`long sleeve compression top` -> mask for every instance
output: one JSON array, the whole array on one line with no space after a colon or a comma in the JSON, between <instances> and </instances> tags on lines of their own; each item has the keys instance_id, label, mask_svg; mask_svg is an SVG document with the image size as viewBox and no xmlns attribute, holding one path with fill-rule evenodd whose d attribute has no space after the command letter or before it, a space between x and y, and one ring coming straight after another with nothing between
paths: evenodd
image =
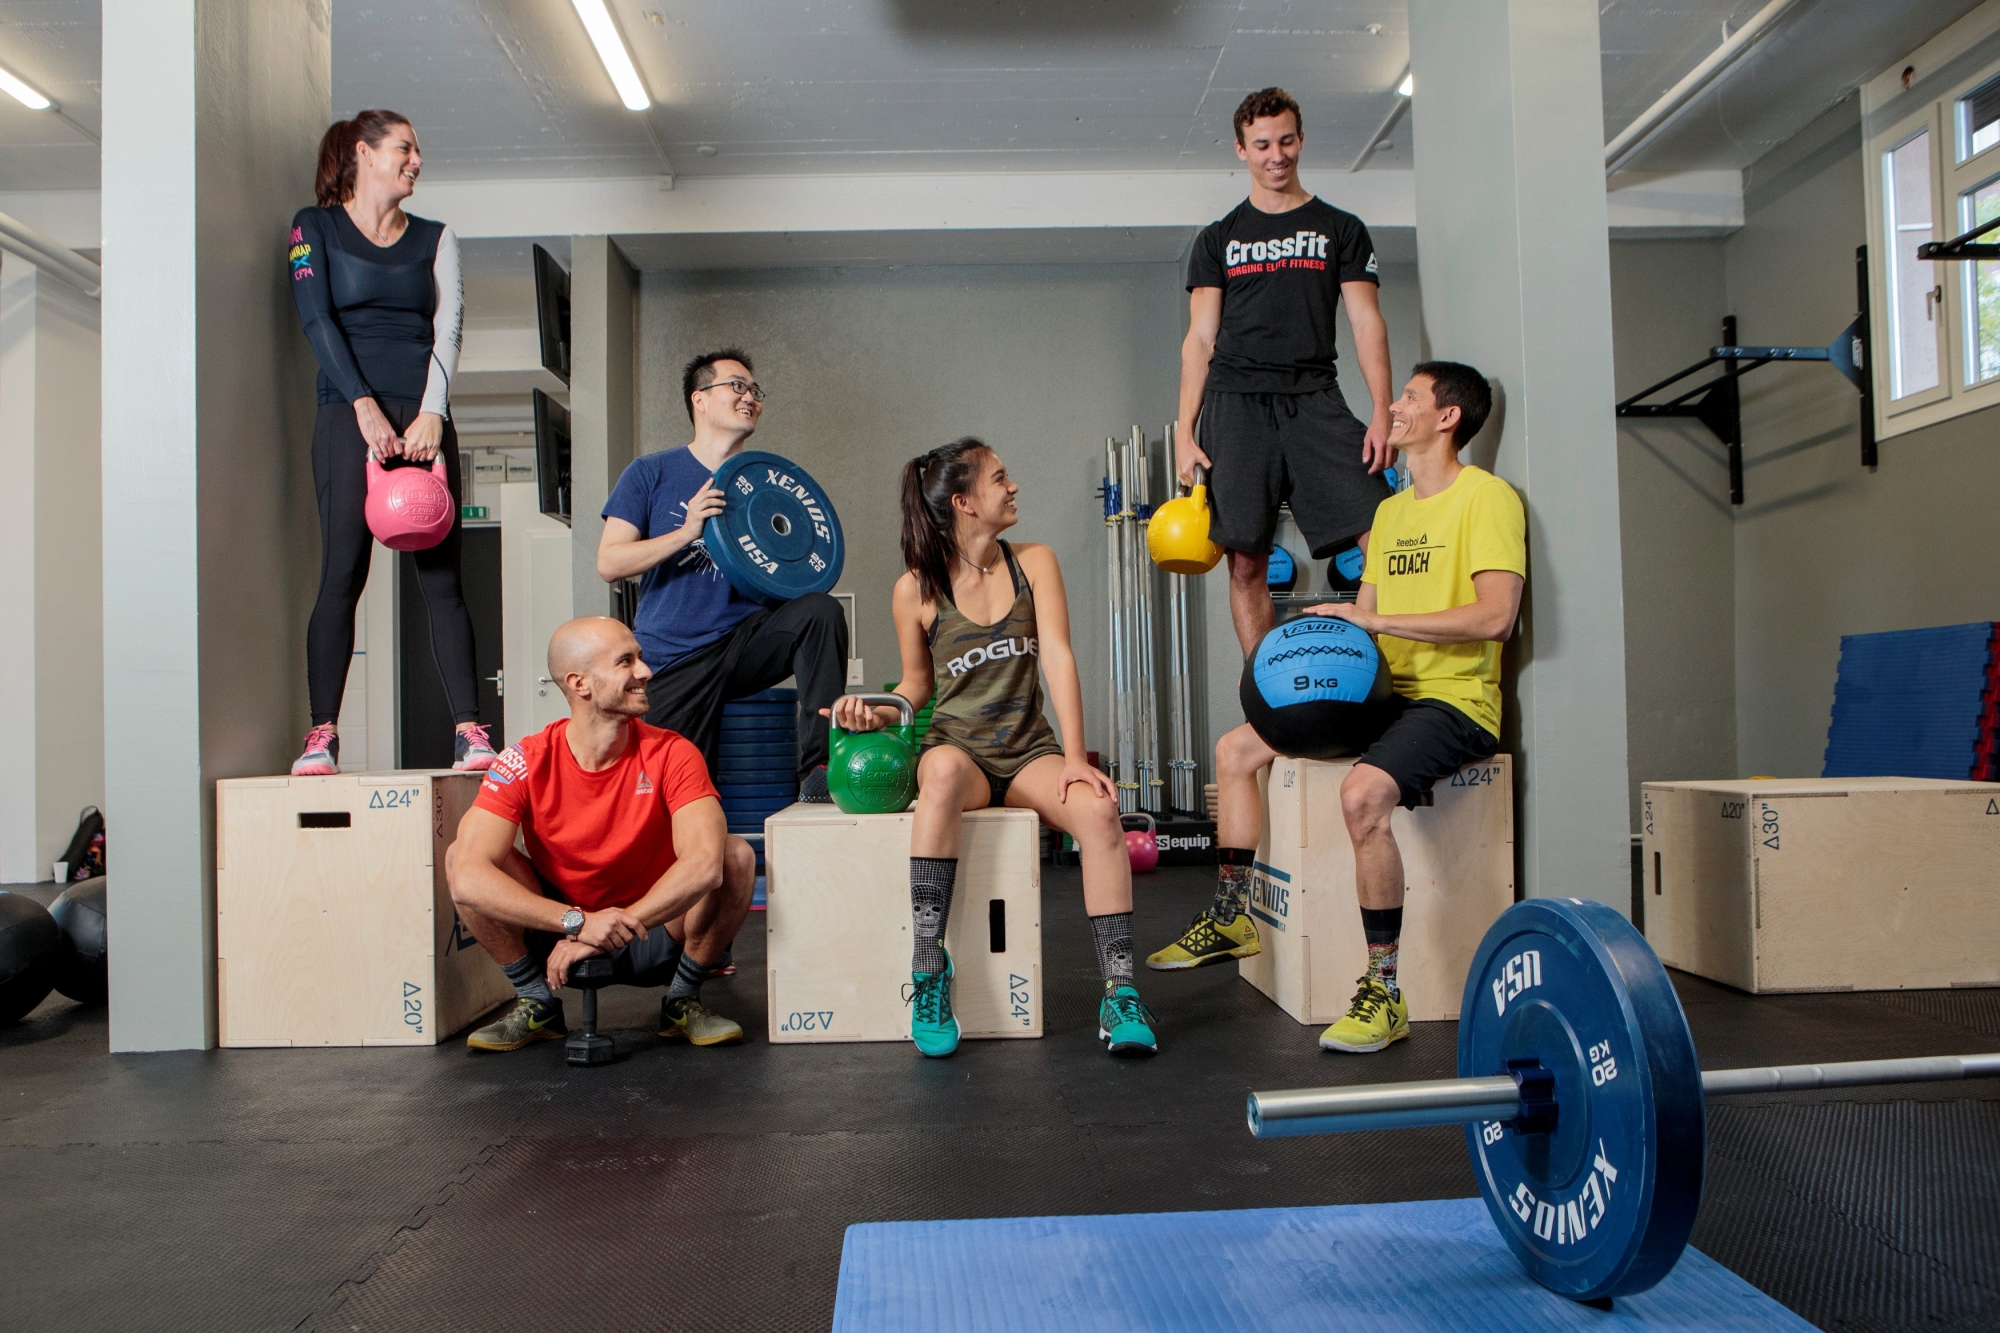
<instances>
[{"instance_id":1,"label":"long sleeve compression top","mask_svg":"<svg viewBox=\"0 0 2000 1333\"><path fill-rule=\"evenodd\" d=\"M364 396L418 406L420 410L448 416L450 380L456 373L462 335L463 291L457 238L445 224L411 215L402 236L385 248L368 242L342 207L300 209L293 221L288 256L294 296L304 329L319 362L318 402L352 402Z\"/></svg>"}]
</instances>

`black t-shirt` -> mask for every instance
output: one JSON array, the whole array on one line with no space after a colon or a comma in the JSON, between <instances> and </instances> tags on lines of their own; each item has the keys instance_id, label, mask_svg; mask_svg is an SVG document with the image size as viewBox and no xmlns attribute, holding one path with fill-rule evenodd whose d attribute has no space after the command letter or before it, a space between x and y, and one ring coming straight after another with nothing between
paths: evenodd
<instances>
[{"instance_id":1,"label":"black t-shirt","mask_svg":"<svg viewBox=\"0 0 2000 1333\"><path fill-rule=\"evenodd\" d=\"M1247 200L1197 236L1188 267L1187 288L1215 287L1223 290L1222 316L1207 379L1208 389L1241 393L1313 393L1337 385L1335 319L1342 282L1379 282L1371 237L1361 219L1315 198L1294 210L1272 214L1258 210Z\"/></svg>"}]
</instances>

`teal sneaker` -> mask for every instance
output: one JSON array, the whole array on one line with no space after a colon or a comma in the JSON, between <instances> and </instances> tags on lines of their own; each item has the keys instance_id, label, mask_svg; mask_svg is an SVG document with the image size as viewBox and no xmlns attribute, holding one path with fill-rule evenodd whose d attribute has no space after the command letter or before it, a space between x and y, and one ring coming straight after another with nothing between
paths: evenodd
<instances>
[{"instance_id":1,"label":"teal sneaker","mask_svg":"<svg viewBox=\"0 0 2000 1333\"><path fill-rule=\"evenodd\" d=\"M1121 984L1106 993L1101 1002L1099 1016L1099 1039L1107 1043L1107 1052L1114 1055L1155 1055L1159 1050L1153 1026L1154 1016L1131 984Z\"/></svg>"},{"instance_id":2,"label":"teal sneaker","mask_svg":"<svg viewBox=\"0 0 2000 1333\"><path fill-rule=\"evenodd\" d=\"M913 973L910 992L905 998L912 1006L911 1036L922 1055L933 1058L949 1057L956 1049L960 1038L960 1027L953 1011L951 1000L951 982L955 971L947 951L944 971L937 973Z\"/></svg>"}]
</instances>

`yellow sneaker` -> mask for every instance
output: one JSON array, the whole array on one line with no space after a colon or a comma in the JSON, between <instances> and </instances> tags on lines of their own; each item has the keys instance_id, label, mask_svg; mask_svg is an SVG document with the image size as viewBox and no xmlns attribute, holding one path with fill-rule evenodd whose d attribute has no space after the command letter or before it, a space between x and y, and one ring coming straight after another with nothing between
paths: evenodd
<instances>
[{"instance_id":1,"label":"yellow sneaker","mask_svg":"<svg viewBox=\"0 0 2000 1333\"><path fill-rule=\"evenodd\" d=\"M1377 1051L1409 1035L1408 1004L1400 990L1392 1000L1387 989L1379 980L1364 976L1346 1014L1323 1032L1318 1045L1325 1050L1360 1053Z\"/></svg>"},{"instance_id":2,"label":"yellow sneaker","mask_svg":"<svg viewBox=\"0 0 2000 1333\"><path fill-rule=\"evenodd\" d=\"M1147 958L1147 966L1153 970L1184 970L1231 959L1252 957L1262 951L1257 930L1248 913L1241 913L1227 925L1217 924L1205 910L1200 912L1178 940Z\"/></svg>"}]
</instances>

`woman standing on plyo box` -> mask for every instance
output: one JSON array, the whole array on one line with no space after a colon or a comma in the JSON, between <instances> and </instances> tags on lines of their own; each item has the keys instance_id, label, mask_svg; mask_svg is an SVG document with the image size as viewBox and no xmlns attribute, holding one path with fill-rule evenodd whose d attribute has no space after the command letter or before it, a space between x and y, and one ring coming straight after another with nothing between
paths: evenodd
<instances>
[{"instance_id":1,"label":"woman standing on plyo box","mask_svg":"<svg viewBox=\"0 0 2000 1333\"><path fill-rule=\"evenodd\" d=\"M294 215L288 254L291 289L319 365L312 465L323 545L320 585L307 636L311 727L293 775L326 775L338 771L337 722L352 654L355 609L368 575L373 539L365 514L368 458L384 464L397 457L428 468L442 451L454 507L461 501L460 460L447 400L460 349L463 303L457 238L444 224L404 213L401 204L412 195L422 164L416 133L407 119L390 110L366 110L329 128L322 140L315 184L317 204ZM456 514L442 543L412 553L430 621L432 651L456 725L454 769L487 770L496 758L486 728L480 725L472 626L460 585L461 525Z\"/></svg>"},{"instance_id":2,"label":"woman standing on plyo box","mask_svg":"<svg viewBox=\"0 0 2000 1333\"><path fill-rule=\"evenodd\" d=\"M917 773L920 796L912 830L911 889L913 915L912 1038L926 1057L950 1056L960 1037L951 1001L952 963L943 943L954 892L963 812L999 805L1033 810L1045 824L1072 835L1081 850L1085 896L1104 982L1098 1033L1112 1054L1155 1054L1154 1020L1133 984L1131 871L1112 781L1086 761L1080 683L1070 643L1066 596L1058 562L1047 545L1003 543L1000 534L1017 523L1016 490L1000 459L980 441L967 437L935 449L907 463L902 478L902 551L908 570L894 586L892 607L904 667L897 691L919 709L937 694ZM895 723L895 712L843 695L830 711L835 724L857 732ZM1045 670L1061 728L1060 743L1044 715L1040 674Z\"/></svg>"}]
</instances>

